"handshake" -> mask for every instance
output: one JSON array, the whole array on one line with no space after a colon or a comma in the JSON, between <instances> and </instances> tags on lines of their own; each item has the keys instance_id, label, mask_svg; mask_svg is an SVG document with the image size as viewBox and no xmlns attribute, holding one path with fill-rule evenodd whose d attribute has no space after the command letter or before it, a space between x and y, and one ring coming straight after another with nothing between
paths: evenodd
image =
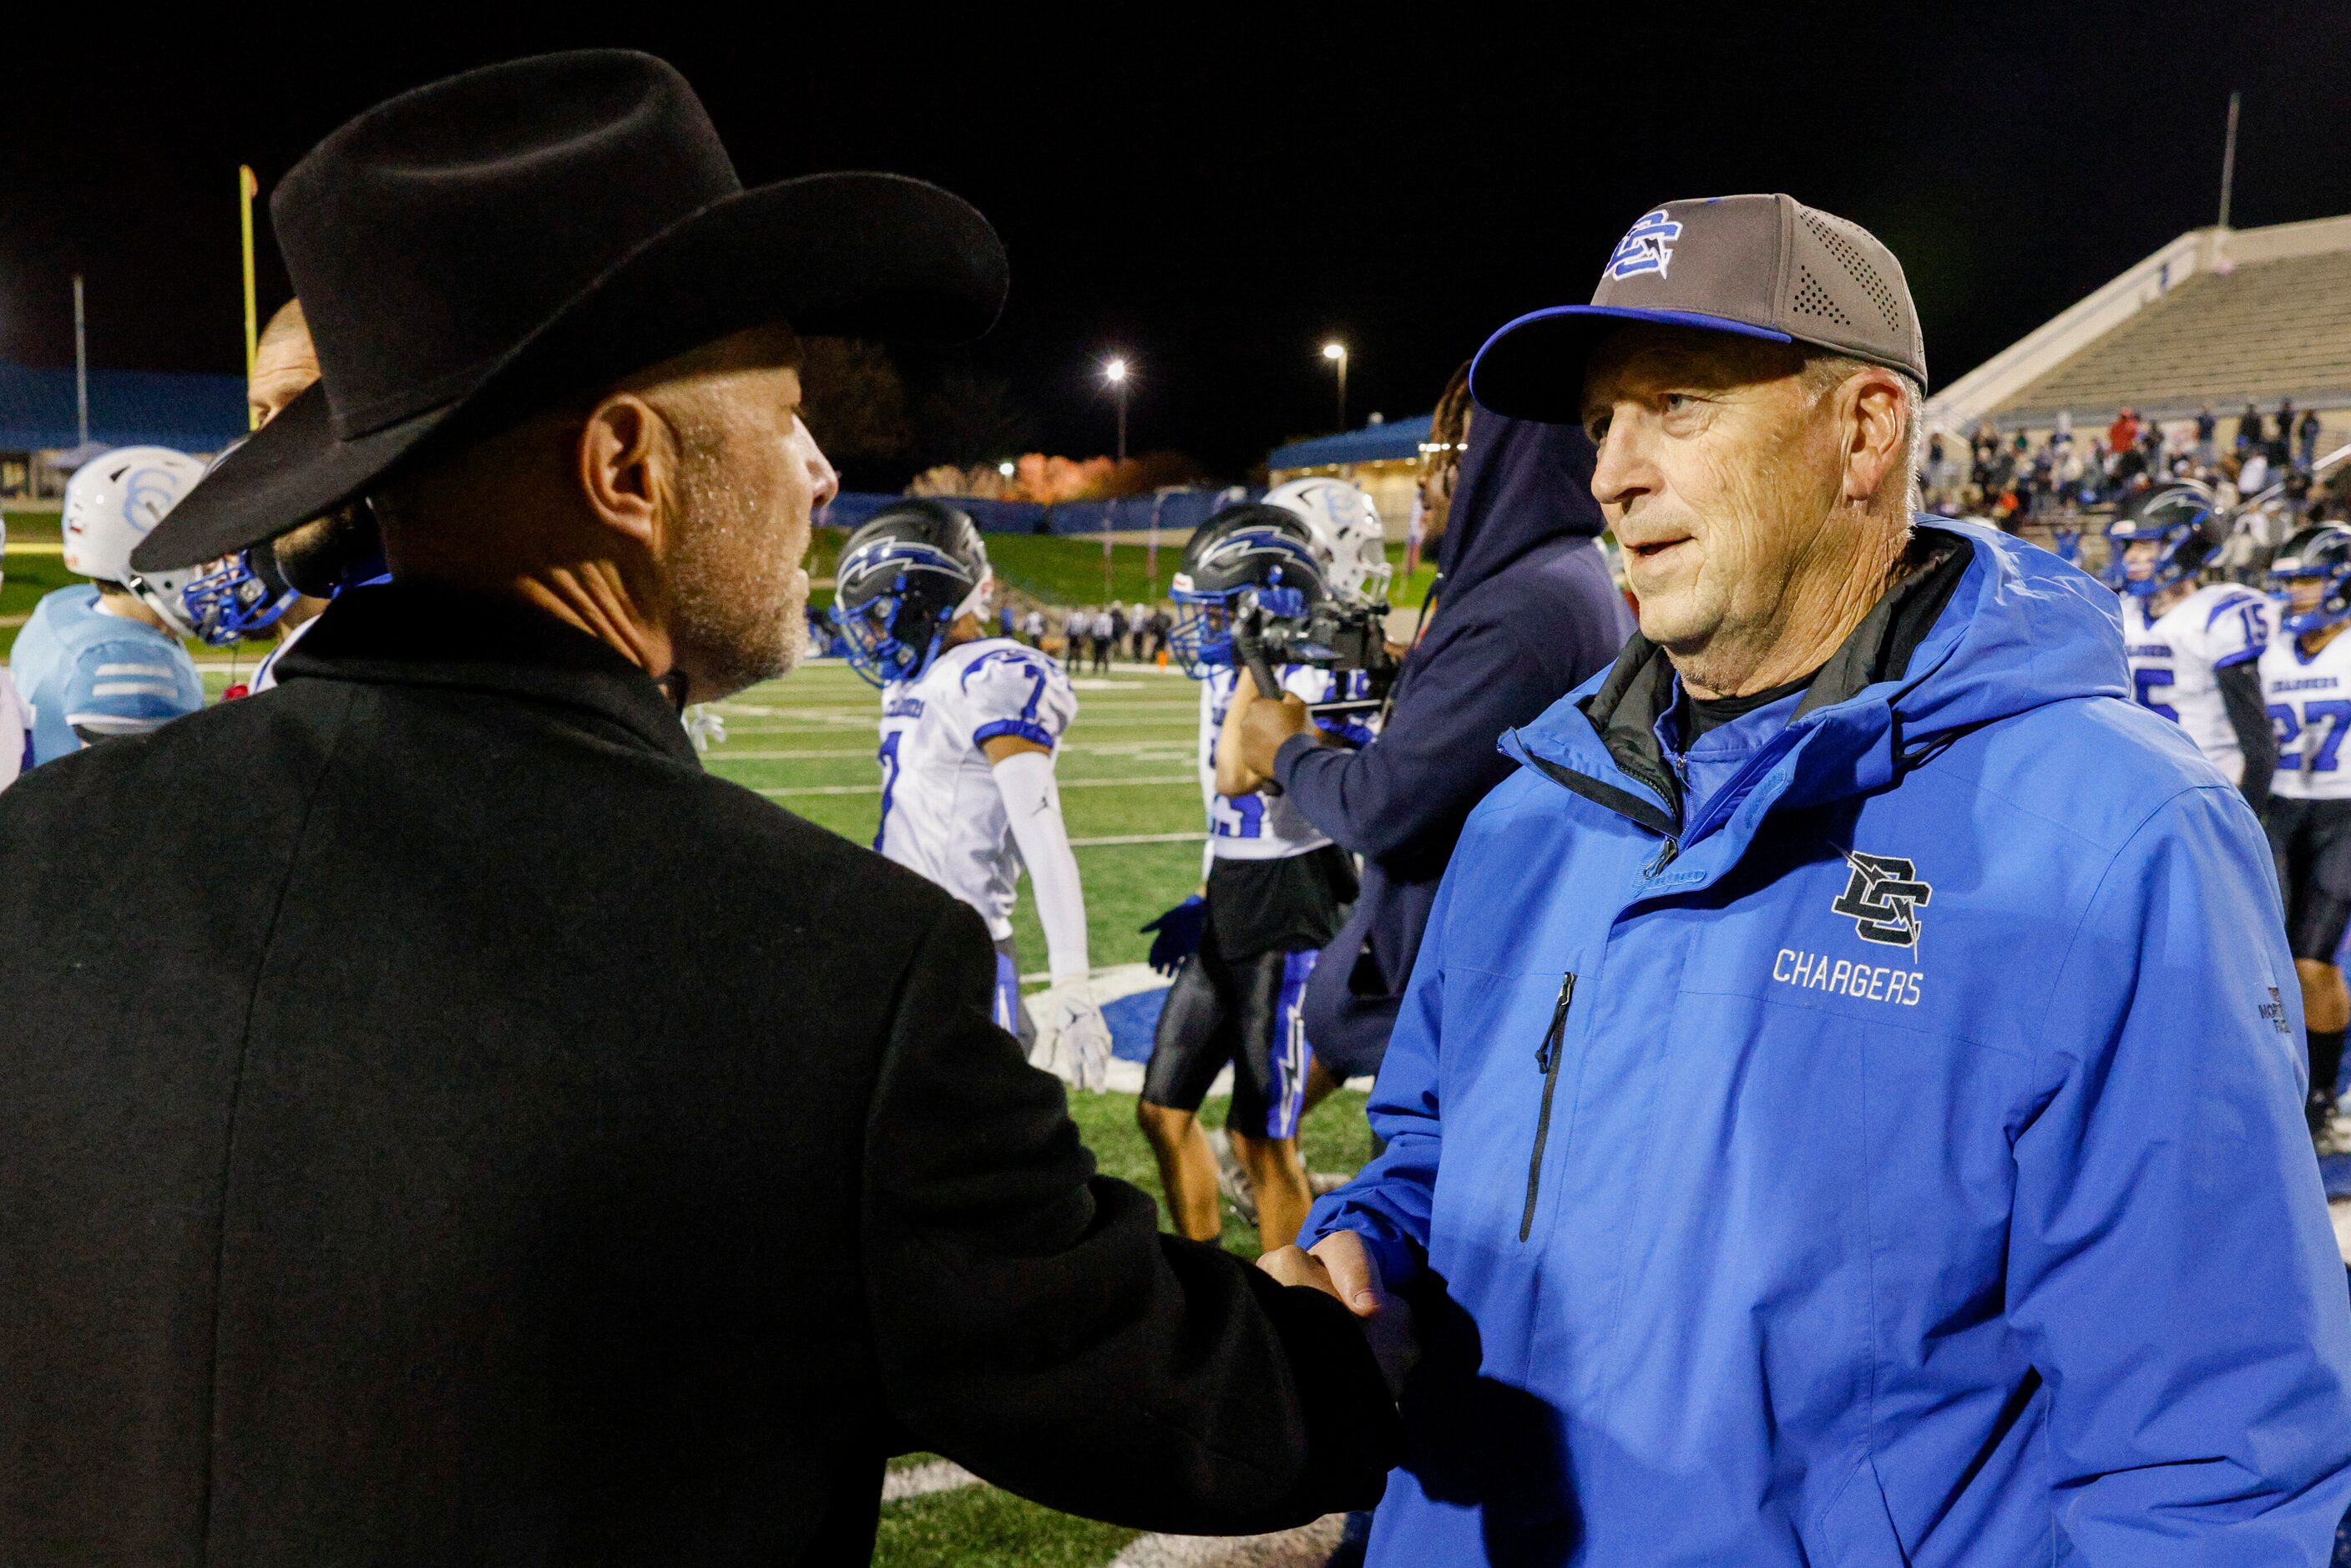
<instances>
[{"instance_id":1,"label":"handshake","mask_svg":"<svg viewBox=\"0 0 2351 1568\"><path fill-rule=\"evenodd\" d=\"M1355 1233L1341 1229L1322 1239L1309 1251L1293 1245L1267 1253L1258 1266L1283 1285L1313 1288L1342 1302L1355 1316L1393 1396L1398 1396L1419 1354L1412 1311L1405 1300L1385 1290L1378 1263Z\"/></svg>"}]
</instances>

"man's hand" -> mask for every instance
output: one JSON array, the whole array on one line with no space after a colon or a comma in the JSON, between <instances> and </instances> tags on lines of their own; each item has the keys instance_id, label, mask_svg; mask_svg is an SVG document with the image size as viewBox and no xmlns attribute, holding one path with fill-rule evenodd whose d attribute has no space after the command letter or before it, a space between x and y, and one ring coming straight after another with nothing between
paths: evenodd
<instances>
[{"instance_id":1,"label":"man's hand","mask_svg":"<svg viewBox=\"0 0 2351 1568\"><path fill-rule=\"evenodd\" d=\"M1341 1229L1323 1239L1309 1252L1290 1245L1262 1256L1258 1266L1281 1284L1318 1290L1342 1302L1356 1316L1393 1396L1397 1396L1419 1354L1411 1309L1405 1300L1385 1291L1376 1261L1355 1233Z\"/></svg>"},{"instance_id":2,"label":"man's hand","mask_svg":"<svg viewBox=\"0 0 2351 1568\"><path fill-rule=\"evenodd\" d=\"M1310 727L1310 716L1304 701L1285 692L1277 702L1261 698L1249 674L1244 670L1238 677L1218 739L1217 789L1228 796L1248 793L1261 787L1271 776L1276 755L1284 740Z\"/></svg>"}]
</instances>

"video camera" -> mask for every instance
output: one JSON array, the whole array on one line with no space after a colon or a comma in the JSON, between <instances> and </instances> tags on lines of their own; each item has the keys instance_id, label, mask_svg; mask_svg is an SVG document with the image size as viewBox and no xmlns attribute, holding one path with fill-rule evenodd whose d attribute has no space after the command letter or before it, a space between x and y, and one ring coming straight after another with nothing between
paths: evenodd
<instances>
[{"instance_id":1,"label":"video camera","mask_svg":"<svg viewBox=\"0 0 2351 1568\"><path fill-rule=\"evenodd\" d=\"M1386 605L1377 602L1344 603L1326 598L1309 605L1304 594L1292 588L1259 589L1248 597L1234 616L1231 633L1236 661L1249 671L1261 695L1277 695L1282 688L1275 672L1283 665L1301 664L1344 674L1362 671L1364 681L1339 683L1343 695L1309 706L1317 715L1377 710L1384 705L1401 664L1388 650L1385 634Z\"/></svg>"}]
</instances>

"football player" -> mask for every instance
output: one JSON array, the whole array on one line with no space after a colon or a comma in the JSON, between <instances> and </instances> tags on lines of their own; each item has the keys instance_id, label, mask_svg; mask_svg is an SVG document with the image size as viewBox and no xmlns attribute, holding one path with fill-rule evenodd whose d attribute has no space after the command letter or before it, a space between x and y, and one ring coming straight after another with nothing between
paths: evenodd
<instances>
[{"instance_id":1,"label":"football player","mask_svg":"<svg viewBox=\"0 0 2351 1568\"><path fill-rule=\"evenodd\" d=\"M201 476L205 466L194 457L168 448L136 446L115 449L76 471L68 485L63 511L64 565L91 582L54 591L39 601L13 648L12 666L33 716L33 760L42 764L107 738L149 731L203 706L202 681L180 640L193 633L180 595L193 570L139 575L129 565L132 549Z\"/></svg>"},{"instance_id":2,"label":"football player","mask_svg":"<svg viewBox=\"0 0 2351 1568\"><path fill-rule=\"evenodd\" d=\"M1160 1016L1137 1118L1155 1152L1176 1228L1196 1240L1219 1235L1217 1161L1196 1115L1212 1083L1228 1064L1234 1071L1226 1127L1252 1198L1262 1247L1269 1251L1293 1242L1313 1197L1296 1142L1308 1097L1311 1054L1301 1013L1306 980L1357 893L1353 861L1277 795L1238 789L1217 768L1218 744L1240 679L1232 636L1235 614L1250 600L1302 613L1332 592L1325 562L1357 587L1374 580L1358 552L1363 514L1343 509L1343 525L1318 533L1294 507L1250 503L1223 509L1193 534L1172 585L1180 615L1171 633L1171 653L1201 685L1200 774L1208 819L1208 864L1203 891L1145 928L1157 932L1151 960L1175 977ZM1335 695L1331 672L1290 664L1276 673L1286 689L1312 703Z\"/></svg>"},{"instance_id":3,"label":"football player","mask_svg":"<svg viewBox=\"0 0 2351 1568\"><path fill-rule=\"evenodd\" d=\"M2351 1003L2336 957L2351 912L2351 768L2342 752L2351 731L2351 640L2342 636L2351 614L2351 528L2331 523L2302 530L2283 547L2270 568L2270 582L2279 592L2282 626L2260 658L2260 670L2280 756L2265 821L2276 861L2302 996L2310 1065L2307 1120L2321 1154L2344 1153L2346 1131L2336 1123L2336 1089Z\"/></svg>"},{"instance_id":4,"label":"football player","mask_svg":"<svg viewBox=\"0 0 2351 1568\"><path fill-rule=\"evenodd\" d=\"M982 635L993 579L978 530L966 513L939 501L915 498L887 507L850 537L840 556L831 618L847 643L849 663L883 692L881 733L882 813L873 848L956 894L982 915L998 947L997 1022L1029 1044L1035 1036L1019 995L1011 920L1017 874L1027 866L1049 949L1050 1038L1071 1080L1091 1091L1103 1088L1112 1041L1092 991L1084 900L1054 784L1054 752L1078 706L1068 679L1050 658L1009 638Z\"/></svg>"},{"instance_id":5,"label":"football player","mask_svg":"<svg viewBox=\"0 0 2351 1568\"><path fill-rule=\"evenodd\" d=\"M2209 487L2191 480L2161 485L2141 494L2111 526L2108 580L2121 594L2126 654L2137 702L2181 726L2206 757L2242 790L2258 813L2265 808L2278 749L2262 695L2259 660L2269 641L2272 608L2265 599L2238 583L2197 584L2198 574L2226 538L2226 523Z\"/></svg>"}]
</instances>

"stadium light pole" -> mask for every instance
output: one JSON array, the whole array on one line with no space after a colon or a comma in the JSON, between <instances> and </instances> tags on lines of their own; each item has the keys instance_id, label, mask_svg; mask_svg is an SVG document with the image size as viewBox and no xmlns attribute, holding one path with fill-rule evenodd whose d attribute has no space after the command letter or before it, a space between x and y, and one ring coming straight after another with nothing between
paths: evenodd
<instances>
[{"instance_id":1,"label":"stadium light pole","mask_svg":"<svg viewBox=\"0 0 2351 1568\"><path fill-rule=\"evenodd\" d=\"M72 277L76 359L76 379L78 429L78 446L86 446L89 442L89 410L84 287L83 276L77 272Z\"/></svg>"},{"instance_id":2,"label":"stadium light pole","mask_svg":"<svg viewBox=\"0 0 2351 1568\"><path fill-rule=\"evenodd\" d=\"M1113 389L1116 410L1116 464L1122 467L1126 458L1126 446L1128 366L1123 357L1113 357L1103 367L1103 377ZM1113 583L1112 517L1115 505L1114 499L1104 510L1102 539L1103 596L1105 603L1111 599Z\"/></svg>"},{"instance_id":3,"label":"stadium light pole","mask_svg":"<svg viewBox=\"0 0 2351 1568\"><path fill-rule=\"evenodd\" d=\"M1334 340L1324 344L1322 350L1322 357L1334 364L1336 371L1337 430L1343 434L1347 428L1346 403L1346 384L1348 360L1348 350L1343 343Z\"/></svg>"}]
</instances>

